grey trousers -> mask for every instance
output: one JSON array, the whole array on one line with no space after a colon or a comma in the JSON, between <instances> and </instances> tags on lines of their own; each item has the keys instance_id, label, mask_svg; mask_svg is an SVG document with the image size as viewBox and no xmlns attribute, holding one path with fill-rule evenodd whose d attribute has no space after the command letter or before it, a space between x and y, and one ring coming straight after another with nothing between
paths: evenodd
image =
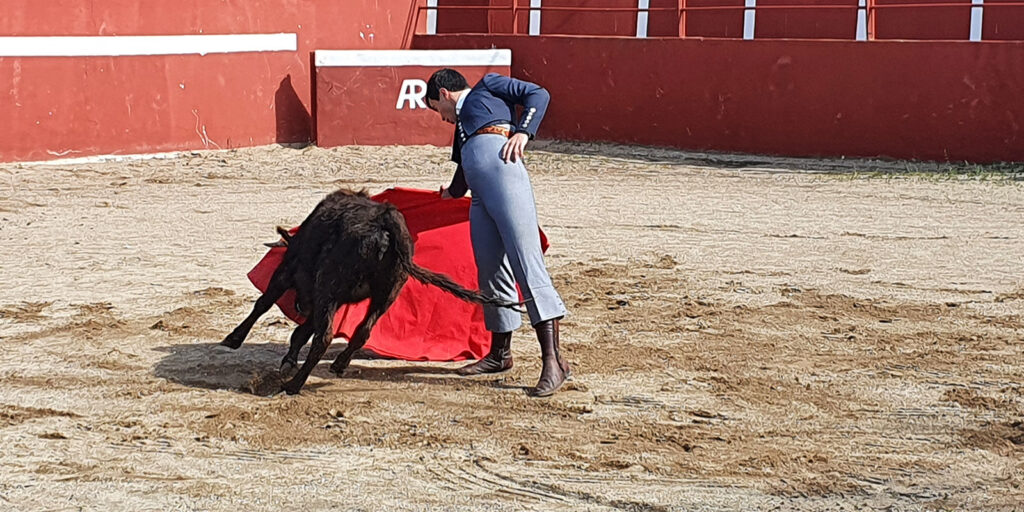
<instances>
[{"instance_id":1,"label":"grey trousers","mask_svg":"<svg viewBox=\"0 0 1024 512\"><path fill-rule=\"evenodd\" d=\"M527 302L526 307L532 326L567 314L562 300L553 286L545 265L541 248L535 200L527 172L521 160L509 163L501 159L501 148L508 139L500 135L482 134L471 137L462 147L461 154L466 181L473 194L470 213L471 239L478 271L479 286L483 294L512 302L518 300L516 282ZM517 329L522 323L521 315L513 310L484 305L485 327L492 332L508 332Z\"/></svg>"}]
</instances>

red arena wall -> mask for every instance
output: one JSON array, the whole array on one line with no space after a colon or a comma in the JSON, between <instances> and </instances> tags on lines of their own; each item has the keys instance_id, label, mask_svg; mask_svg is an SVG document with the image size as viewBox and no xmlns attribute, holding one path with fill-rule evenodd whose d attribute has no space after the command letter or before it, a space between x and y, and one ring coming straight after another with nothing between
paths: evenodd
<instances>
[{"instance_id":1,"label":"red arena wall","mask_svg":"<svg viewBox=\"0 0 1024 512\"><path fill-rule=\"evenodd\" d=\"M543 84L553 96L541 136L568 140L598 140L684 148L786 155L914 158L946 161L1024 161L1024 65L1024 43L931 42L757 41L490 36L436 36L415 38L416 48L487 48L493 45L512 49L512 74Z\"/></svg>"},{"instance_id":2,"label":"red arena wall","mask_svg":"<svg viewBox=\"0 0 1024 512\"><path fill-rule=\"evenodd\" d=\"M126 0L52 1L7 0L0 21L0 79L12 85L0 98L0 162L203 148L222 148L317 140L316 126L331 126L324 143L350 143L364 139L346 135L342 106L333 102L318 109L313 80L313 51L418 48L512 48L512 75L544 83L557 97L545 124L548 137L662 145L685 148L800 155L866 156L983 161L1024 159L1021 127L1024 80L1024 8L985 0L983 23L969 0L951 0L956 6L891 8L912 0L865 0L876 6L867 43L850 40L863 35L853 0L761 0L752 26L742 8L745 0L648 0L646 39L636 38L638 0L429 0L440 7L464 7L436 12L431 29L444 35L410 37L410 28L423 35L431 25L422 8L428 0L182 0L173 3ZM771 9L790 2L805 5L844 5L843 9ZM594 7L628 9L616 12L567 12L556 7ZM740 9L690 10L681 21L678 6ZM420 141L398 134L391 144ZM923 38L959 41L885 41ZM317 123L321 109L334 117ZM381 105L396 101L389 92ZM459 32L491 32L480 37Z\"/></svg>"},{"instance_id":3,"label":"red arena wall","mask_svg":"<svg viewBox=\"0 0 1024 512\"><path fill-rule=\"evenodd\" d=\"M135 0L96 0L90 3L70 0L5 0L0 18L0 80L11 85L9 92L0 96L0 161L35 160L103 154L138 153L200 148L223 148L311 140L311 51L320 48L382 49L401 48L412 6L408 0L179 0L175 2L139 2ZM54 36L173 36L159 41L112 38L61 41ZM228 35L235 39L197 41L175 36ZM113 55L142 49L168 54ZM67 57L83 48L103 55ZM237 37L249 34L265 36L255 44ZM188 54L177 54L192 45L199 45Z\"/></svg>"}]
</instances>

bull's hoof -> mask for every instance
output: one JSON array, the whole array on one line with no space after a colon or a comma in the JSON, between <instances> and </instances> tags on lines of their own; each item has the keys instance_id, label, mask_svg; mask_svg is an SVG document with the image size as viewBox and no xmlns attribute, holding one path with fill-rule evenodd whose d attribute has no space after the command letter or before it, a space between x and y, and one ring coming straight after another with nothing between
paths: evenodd
<instances>
[{"instance_id":1,"label":"bull's hoof","mask_svg":"<svg viewBox=\"0 0 1024 512\"><path fill-rule=\"evenodd\" d=\"M280 375L282 380L289 380L294 377L298 370L297 361L293 361L287 358L282 361L280 368Z\"/></svg>"},{"instance_id":2,"label":"bull's hoof","mask_svg":"<svg viewBox=\"0 0 1024 512\"><path fill-rule=\"evenodd\" d=\"M233 349L238 349L242 344L244 340L244 337L238 336L233 333L227 336L219 345Z\"/></svg>"},{"instance_id":3,"label":"bull's hoof","mask_svg":"<svg viewBox=\"0 0 1024 512\"><path fill-rule=\"evenodd\" d=\"M291 395L295 395L299 393L301 389L302 385L296 383L292 380L282 385L281 390L285 392L286 394Z\"/></svg>"},{"instance_id":4,"label":"bull's hoof","mask_svg":"<svg viewBox=\"0 0 1024 512\"><path fill-rule=\"evenodd\" d=\"M340 364L336 362L330 366L330 371L339 377L343 375L349 364Z\"/></svg>"}]
</instances>

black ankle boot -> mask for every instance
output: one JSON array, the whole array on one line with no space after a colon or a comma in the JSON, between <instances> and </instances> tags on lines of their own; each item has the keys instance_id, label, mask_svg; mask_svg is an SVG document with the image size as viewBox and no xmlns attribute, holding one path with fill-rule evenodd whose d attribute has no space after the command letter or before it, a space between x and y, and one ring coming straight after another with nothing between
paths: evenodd
<instances>
[{"instance_id":1,"label":"black ankle boot","mask_svg":"<svg viewBox=\"0 0 1024 512\"><path fill-rule=\"evenodd\" d=\"M543 368L538 384L530 394L535 397L545 397L554 394L563 384L570 374L570 367L560 354L559 347L559 331L558 318L537 324L535 327L541 348Z\"/></svg>"},{"instance_id":2,"label":"black ankle boot","mask_svg":"<svg viewBox=\"0 0 1024 512\"><path fill-rule=\"evenodd\" d=\"M474 363L459 368L456 372L460 375L470 376L471 375L492 374L501 373L510 370L513 366L513 362L510 347L512 332L506 332L504 333L492 333L491 338L491 345L489 353L482 359Z\"/></svg>"}]
</instances>

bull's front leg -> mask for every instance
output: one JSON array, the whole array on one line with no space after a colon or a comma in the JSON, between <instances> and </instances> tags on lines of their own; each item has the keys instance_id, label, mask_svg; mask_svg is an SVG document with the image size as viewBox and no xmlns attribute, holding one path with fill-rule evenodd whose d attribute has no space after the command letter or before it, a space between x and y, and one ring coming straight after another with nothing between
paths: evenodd
<instances>
[{"instance_id":1,"label":"bull's front leg","mask_svg":"<svg viewBox=\"0 0 1024 512\"><path fill-rule=\"evenodd\" d=\"M257 320L271 308L276 302L289 288L291 284L290 273L282 266L276 270L265 292L256 302L253 309L247 318L240 323L220 344L233 349L239 348L246 338Z\"/></svg>"},{"instance_id":2,"label":"bull's front leg","mask_svg":"<svg viewBox=\"0 0 1024 512\"><path fill-rule=\"evenodd\" d=\"M369 317L367 317L356 329L345 350L340 353L332 363L330 368L332 372L340 376L349 365L356 351L363 347L367 341L374 322L372 321L368 323Z\"/></svg>"},{"instance_id":3,"label":"bull's front leg","mask_svg":"<svg viewBox=\"0 0 1024 512\"><path fill-rule=\"evenodd\" d=\"M336 306L326 308L318 307L318 313L306 322L314 321L315 323L311 328L314 334L311 347L304 363L295 375L287 382L282 385L282 390L291 395L298 394L313 370L322 358L333 338L333 318L337 308Z\"/></svg>"},{"instance_id":4,"label":"bull's front leg","mask_svg":"<svg viewBox=\"0 0 1024 512\"><path fill-rule=\"evenodd\" d=\"M367 341L375 324L379 319L395 301L403 283L393 283L388 292L372 297L366 316L354 332L345 350L339 354L331 366L331 371L340 376L349 365L356 351L363 347Z\"/></svg>"},{"instance_id":5,"label":"bull's front leg","mask_svg":"<svg viewBox=\"0 0 1024 512\"><path fill-rule=\"evenodd\" d=\"M288 352L284 357L281 363L280 370L281 379L285 380L293 378L298 370L298 356L301 349L309 339L313 332L313 321L308 320L296 328L290 338L290 347Z\"/></svg>"},{"instance_id":6,"label":"bull's front leg","mask_svg":"<svg viewBox=\"0 0 1024 512\"><path fill-rule=\"evenodd\" d=\"M269 299L265 293L257 301L251 313L219 344L234 349L238 349L247 337L255 323L271 306L276 300Z\"/></svg>"}]
</instances>

